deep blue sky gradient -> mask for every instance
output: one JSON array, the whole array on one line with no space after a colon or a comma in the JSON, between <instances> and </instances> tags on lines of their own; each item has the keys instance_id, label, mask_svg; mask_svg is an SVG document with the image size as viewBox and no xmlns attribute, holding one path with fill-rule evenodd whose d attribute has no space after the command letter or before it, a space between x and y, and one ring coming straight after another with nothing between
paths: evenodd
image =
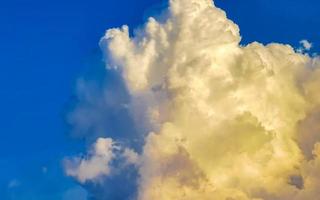
<instances>
[{"instance_id":1,"label":"deep blue sky gradient","mask_svg":"<svg viewBox=\"0 0 320 200\"><path fill-rule=\"evenodd\" d=\"M75 103L75 85L78 78L82 76L99 79L99 73L103 67L102 57L98 43L106 29L127 24L132 28L142 24L150 14L158 14L167 2L162 0L117 0L52 0L48 1L38 0L1 0L0 5L0 170L0 200L57 200L62 199L69 200L74 195L85 192L72 179L64 176L61 161L66 156L76 154L85 150L85 140L70 137L70 127L66 124L65 119L71 105ZM265 43L273 42L288 43L297 47L301 39L307 39L315 45L313 52L320 52L320 0L243 0L239 1L231 0L216 0L216 5L227 11L227 15L240 26L243 44L254 41Z\"/></svg>"}]
</instances>

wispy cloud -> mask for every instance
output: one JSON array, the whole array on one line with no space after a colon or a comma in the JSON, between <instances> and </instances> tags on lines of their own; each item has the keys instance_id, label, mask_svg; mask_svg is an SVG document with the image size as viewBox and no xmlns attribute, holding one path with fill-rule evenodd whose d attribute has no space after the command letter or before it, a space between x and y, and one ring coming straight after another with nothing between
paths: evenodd
<instances>
[{"instance_id":1,"label":"wispy cloud","mask_svg":"<svg viewBox=\"0 0 320 200\"><path fill-rule=\"evenodd\" d=\"M21 182L17 179L12 179L8 184L8 188L15 188L21 185Z\"/></svg>"}]
</instances>

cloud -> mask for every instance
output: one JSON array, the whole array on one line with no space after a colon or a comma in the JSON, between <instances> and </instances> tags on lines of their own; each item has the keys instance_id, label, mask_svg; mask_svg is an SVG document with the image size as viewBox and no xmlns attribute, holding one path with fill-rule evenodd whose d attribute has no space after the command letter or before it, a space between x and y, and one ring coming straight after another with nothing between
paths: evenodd
<instances>
[{"instance_id":1,"label":"cloud","mask_svg":"<svg viewBox=\"0 0 320 200\"><path fill-rule=\"evenodd\" d=\"M117 145L111 138L98 138L86 157L74 157L70 159L65 159L65 166L66 174L69 176L75 177L80 183L84 183L90 181L95 182L104 176L111 175L112 169L112 162L114 162L116 156L123 158L124 163L121 167L128 165L136 164L139 158L138 154L134 150L127 148L122 149L121 145Z\"/></svg>"},{"instance_id":2,"label":"cloud","mask_svg":"<svg viewBox=\"0 0 320 200\"><path fill-rule=\"evenodd\" d=\"M130 165L131 164L138 165L139 161L139 159L140 159L138 154L133 150L128 148L125 148L123 153L122 155L124 158L126 162L126 164Z\"/></svg>"},{"instance_id":3,"label":"cloud","mask_svg":"<svg viewBox=\"0 0 320 200\"><path fill-rule=\"evenodd\" d=\"M77 102L74 106L73 110L67 116L67 121L71 128L72 135L78 137L83 137L92 140L91 138L95 139L99 137L105 137L107 133L114 138L118 139L121 138L126 138L128 134L121 134L128 132L134 133L135 129L133 125L132 119L130 119L129 112L126 106L128 99L125 89L122 85L119 75L109 69L108 74L105 78L107 80L88 80L84 78L80 78L77 82L77 89L76 93L77 97ZM122 126L122 123L126 123L126 126Z\"/></svg>"},{"instance_id":4,"label":"cloud","mask_svg":"<svg viewBox=\"0 0 320 200\"><path fill-rule=\"evenodd\" d=\"M109 163L113 159L114 155L113 151L116 147L112 139L108 138L99 138L94 145L91 150L89 154L88 158L76 157L70 160L65 160L66 175L72 176L82 183L83 183L89 180L94 180L102 176L109 175L110 171Z\"/></svg>"},{"instance_id":5,"label":"cloud","mask_svg":"<svg viewBox=\"0 0 320 200\"><path fill-rule=\"evenodd\" d=\"M303 47L305 50L310 50L312 47L313 46L312 43L311 43L307 40L301 40L300 43Z\"/></svg>"},{"instance_id":6,"label":"cloud","mask_svg":"<svg viewBox=\"0 0 320 200\"><path fill-rule=\"evenodd\" d=\"M88 159L78 159L76 167L71 169L68 174L77 178L81 182L95 177L104 169L103 175L110 175L110 161L115 158L125 157L124 161L134 164L139 171L137 200L146 200L182 199L189 200L199 199L244 200L292 200L315 199L319 196L320 178L319 151L320 141L317 135L320 111L320 69L319 58L300 53L290 46L276 43L265 45L256 42L243 46L239 44L241 39L238 26L226 17L225 12L215 6L211 0L171 0L166 21L159 21L150 17L144 28L136 31L135 37L130 37L128 26L108 30L100 42L107 59L107 68L115 70L121 75L131 101L127 105L138 129L137 133L143 136L144 145L140 154L129 151L116 155L112 152L113 140L109 139L109 148L103 148L108 159L97 157L96 152ZM81 162L84 169L99 168L93 173L80 173ZM303 41L304 50L311 49L311 44ZM122 168L118 173L125 173L126 168ZM85 174L80 178L79 174Z\"/></svg>"},{"instance_id":7,"label":"cloud","mask_svg":"<svg viewBox=\"0 0 320 200\"><path fill-rule=\"evenodd\" d=\"M308 51L310 51L313 46L313 44L309 42L310 41L303 39L305 40L302 40L299 42L301 46L301 48L300 46L297 50L298 53L304 53Z\"/></svg>"}]
</instances>

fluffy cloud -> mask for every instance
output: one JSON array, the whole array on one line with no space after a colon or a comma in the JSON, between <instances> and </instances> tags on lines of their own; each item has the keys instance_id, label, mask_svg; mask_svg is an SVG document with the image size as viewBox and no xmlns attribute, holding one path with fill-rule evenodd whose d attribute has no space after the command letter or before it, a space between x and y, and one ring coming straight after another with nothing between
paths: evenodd
<instances>
[{"instance_id":1,"label":"fluffy cloud","mask_svg":"<svg viewBox=\"0 0 320 200\"><path fill-rule=\"evenodd\" d=\"M143 29L137 31L135 37L130 37L128 27L108 30L101 42L108 62L107 67L116 69L120 73L127 88L131 101L128 107L145 141L141 155L128 151L120 156L126 155L128 162L136 164L140 175L137 199L142 200L202 199L241 200L292 200L315 199L319 196L320 178L320 139L319 135L320 97L320 67L319 58L313 58L298 52L290 46L274 43L265 46L257 42L242 46L239 43L241 39L238 26L228 19L223 11L215 7L211 0L171 0L167 19L163 22L150 17ZM111 140L102 157L96 151L90 159L81 160L76 168L71 168L68 174L76 177L81 181L94 177L101 172L100 165L107 166L113 157ZM83 169L98 169L89 174ZM109 168L105 168L102 174L109 175ZM305 42L305 49L309 48Z\"/></svg>"},{"instance_id":2,"label":"fluffy cloud","mask_svg":"<svg viewBox=\"0 0 320 200\"><path fill-rule=\"evenodd\" d=\"M310 51L313 46L313 44L307 40L303 39L305 40L302 40L299 42L301 46L297 49L297 52L300 53L304 53Z\"/></svg>"},{"instance_id":3,"label":"fluffy cloud","mask_svg":"<svg viewBox=\"0 0 320 200\"><path fill-rule=\"evenodd\" d=\"M307 40L301 40L300 43L303 47L305 50L310 50L312 47L312 43L311 43Z\"/></svg>"},{"instance_id":4,"label":"fluffy cloud","mask_svg":"<svg viewBox=\"0 0 320 200\"><path fill-rule=\"evenodd\" d=\"M101 176L105 175L109 175L110 171L109 163L113 159L114 155L113 151L116 147L112 139L108 138L99 138L93 146L89 154L88 158L84 158L78 157L74 158L71 160L65 160L66 170L66 174L75 178L82 183L86 182L88 180L93 180Z\"/></svg>"},{"instance_id":5,"label":"fluffy cloud","mask_svg":"<svg viewBox=\"0 0 320 200\"><path fill-rule=\"evenodd\" d=\"M139 159L139 155L133 150L129 148L124 148L120 145L115 143L111 138L98 138L86 157L75 157L71 159L65 159L65 166L66 174L69 176L75 177L80 183L84 183L88 181L96 181L103 177L111 174L112 170L112 162L117 161L116 157L122 159L120 160L124 163L120 166L123 167L129 165L133 165L137 164Z\"/></svg>"}]
</instances>

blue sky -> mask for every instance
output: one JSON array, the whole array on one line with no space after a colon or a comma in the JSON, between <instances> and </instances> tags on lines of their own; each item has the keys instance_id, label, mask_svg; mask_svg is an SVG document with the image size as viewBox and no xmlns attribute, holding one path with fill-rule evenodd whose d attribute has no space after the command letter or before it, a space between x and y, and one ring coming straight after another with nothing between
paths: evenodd
<instances>
[{"instance_id":1,"label":"blue sky","mask_svg":"<svg viewBox=\"0 0 320 200\"><path fill-rule=\"evenodd\" d=\"M46 200L73 199L73 195L84 193L85 186L81 187L71 178L64 175L62 165L62 159L66 156L83 152L87 143L83 138L72 136L72 128L66 122L66 117L76 102L75 93L75 86L79 77L98 80L103 79L112 82L103 71L102 57L98 43L106 29L127 24L131 27L136 27L144 22L149 15L158 14L166 4L163 0L142 0L138 1L126 0L119 1L107 0L48 1L32 0L28 1L18 0L5 0L0 3L0 135L0 199L17 200ZM244 44L254 41L259 41L265 44L272 42L288 43L298 48L300 40L306 39L314 44L313 52L320 52L320 16L319 12L320 4L319 0L268 0L243 0L239 1L229 0L216 0L216 5L224 9L229 17L240 26Z\"/></svg>"}]
</instances>

